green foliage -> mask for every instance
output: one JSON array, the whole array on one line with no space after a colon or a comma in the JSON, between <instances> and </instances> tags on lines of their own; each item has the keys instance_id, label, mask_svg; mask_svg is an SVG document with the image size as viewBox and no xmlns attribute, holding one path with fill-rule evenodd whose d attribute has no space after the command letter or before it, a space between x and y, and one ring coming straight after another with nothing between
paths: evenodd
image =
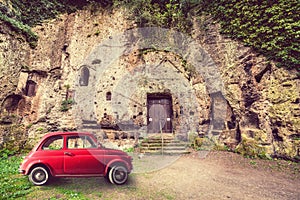
<instances>
[{"instance_id":1,"label":"green foliage","mask_svg":"<svg viewBox=\"0 0 300 200\"><path fill-rule=\"evenodd\" d=\"M14 124L9 125L5 126L1 126L1 128L0 132L2 132L3 136L3 141L1 145L0 146L0 159L2 156L5 158L16 153L20 153L24 152L28 150L26 147L26 143L25 139L24 134L26 134L26 127L18 122L13 122ZM4 156L3 155L3 154L7 154L7 156Z\"/></svg>"},{"instance_id":2,"label":"green foliage","mask_svg":"<svg viewBox=\"0 0 300 200\"><path fill-rule=\"evenodd\" d=\"M25 23L25 25L21 22L17 20L10 18L5 15L1 13L0 14L0 20L4 21L5 22L11 26L13 30L17 32L18 33L22 34L25 36L26 40L30 45L33 49L35 47L37 43L38 37L35 33L31 31L31 28L27 25Z\"/></svg>"},{"instance_id":3,"label":"green foliage","mask_svg":"<svg viewBox=\"0 0 300 200\"><path fill-rule=\"evenodd\" d=\"M257 166L257 162L253 160L249 160L251 161L249 163L254 166Z\"/></svg>"},{"instance_id":4,"label":"green foliage","mask_svg":"<svg viewBox=\"0 0 300 200\"><path fill-rule=\"evenodd\" d=\"M4 148L0 150L0 159L6 159L10 156L14 155L15 153L15 151L13 150L11 150Z\"/></svg>"},{"instance_id":5,"label":"green foliage","mask_svg":"<svg viewBox=\"0 0 300 200\"><path fill-rule=\"evenodd\" d=\"M276 62L279 67L284 67L288 69L297 69L300 77L300 51L299 47L300 31L300 22L299 18L300 8L300 4L298 0L294 0L288 1L284 0L274 1L276 0L266 1L243 0L239 1L235 0L230 1L224 0L138 0L134 1L128 0L113 0L114 7L125 7L131 13L131 19L135 20L139 27L150 26L156 26L168 28L172 28L181 32L190 33L192 26L192 16L199 16L206 12L206 14L211 15L221 23L222 34L226 34L235 39L242 41L246 46L250 46L259 53Z\"/></svg>"},{"instance_id":6,"label":"green foliage","mask_svg":"<svg viewBox=\"0 0 300 200\"><path fill-rule=\"evenodd\" d=\"M94 34L95 36L99 36L100 32L99 28Z\"/></svg>"},{"instance_id":7,"label":"green foliage","mask_svg":"<svg viewBox=\"0 0 300 200\"><path fill-rule=\"evenodd\" d=\"M206 11L212 15L221 22L222 30L223 33L228 35L235 39L241 40L246 45L253 47L258 52L262 54L271 60L276 61L278 66L282 66L291 69L297 69L300 73L300 51L299 47L300 31L300 19L299 21L300 5L299 0L277 0L266 1L242 0L239 1L235 0L230 1L224 0L214 0L212 1L205 1L206 4L202 4L202 6L206 5Z\"/></svg>"},{"instance_id":8,"label":"green foliage","mask_svg":"<svg viewBox=\"0 0 300 200\"><path fill-rule=\"evenodd\" d=\"M205 139L204 138L196 137L195 137L192 144L191 145L194 149L199 150L200 150L202 145L203 145Z\"/></svg>"},{"instance_id":9,"label":"green foliage","mask_svg":"<svg viewBox=\"0 0 300 200\"><path fill-rule=\"evenodd\" d=\"M131 148L126 148L122 151L129 153L135 152L134 151L134 147L129 147Z\"/></svg>"},{"instance_id":10,"label":"green foliage","mask_svg":"<svg viewBox=\"0 0 300 200\"><path fill-rule=\"evenodd\" d=\"M72 99L69 99L62 101L60 110L63 112L65 112L69 110L69 108L70 110L73 104L74 104L74 100Z\"/></svg>"},{"instance_id":11,"label":"green foliage","mask_svg":"<svg viewBox=\"0 0 300 200\"><path fill-rule=\"evenodd\" d=\"M214 150L219 151L231 151L230 147L226 146L228 145L222 144L215 144L213 148Z\"/></svg>"},{"instance_id":12,"label":"green foliage","mask_svg":"<svg viewBox=\"0 0 300 200\"><path fill-rule=\"evenodd\" d=\"M276 61L278 66L290 69L297 69L300 77L300 52L299 48L300 30L300 22L299 18L300 8L299 0L276 0L265 1L243 0L234 0L230 1L224 0L122 0L81 0L77 1L67 0L34 0L30 1L10 0L11 6L0 3L0 20L4 21L11 25L16 31L25 35L29 43L34 47L38 37L29 29L45 20L54 18L61 13L70 13L89 5L93 4L93 10L100 8L104 8L109 9L122 7L128 11L128 17L136 22L139 27L151 26L155 26L174 29L186 33L191 33L193 16L200 16L204 13L211 15L221 23L222 33L226 34L241 41L246 45L251 47L271 60ZM98 35L97 31L94 35ZM86 36L91 38L91 35Z\"/></svg>"},{"instance_id":13,"label":"green foliage","mask_svg":"<svg viewBox=\"0 0 300 200\"><path fill-rule=\"evenodd\" d=\"M22 159L21 157L12 156L14 157L4 158L0 158L0 199L14 199L25 196L27 194L31 192L31 188L32 186L27 179L28 178L19 174L18 173L18 169Z\"/></svg>"},{"instance_id":14,"label":"green foliage","mask_svg":"<svg viewBox=\"0 0 300 200\"><path fill-rule=\"evenodd\" d=\"M32 0L30 1L14 0L4 2L0 2L0 20L5 22L16 32L22 34L26 37L26 41L29 43L32 48L36 47L38 38L36 34L32 32L31 28L39 24L48 19L52 19L63 13L70 13L76 11L77 9L81 9L85 6L91 2L84 0L75 1L67 0ZM99 5L103 5L102 1Z\"/></svg>"},{"instance_id":15,"label":"green foliage","mask_svg":"<svg viewBox=\"0 0 300 200\"><path fill-rule=\"evenodd\" d=\"M255 140L251 139L243 139L240 144L236 147L235 152L238 153L239 153L244 156L250 158L256 158L267 159L271 159L270 155L266 153L266 149L262 146L258 144Z\"/></svg>"},{"instance_id":16,"label":"green foliage","mask_svg":"<svg viewBox=\"0 0 300 200\"><path fill-rule=\"evenodd\" d=\"M28 1L14 0L10 0L12 5L13 10L11 12L15 17L15 18L23 23L28 25L32 27L40 23L45 20L54 18L59 14L68 12L69 13L74 11L79 8L82 4L78 3L78 5L75 4L70 1L66 0L34 0Z\"/></svg>"},{"instance_id":17,"label":"green foliage","mask_svg":"<svg viewBox=\"0 0 300 200\"><path fill-rule=\"evenodd\" d=\"M31 128L33 124L31 123L27 125L26 128L29 129Z\"/></svg>"},{"instance_id":18,"label":"green foliage","mask_svg":"<svg viewBox=\"0 0 300 200\"><path fill-rule=\"evenodd\" d=\"M40 127L35 130L40 132L44 130L44 128L42 127Z\"/></svg>"},{"instance_id":19,"label":"green foliage","mask_svg":"<svg viewBox=\"0 0 300 200\"><path fill-rule=\"evenodd\" d=\"M87 200L87 198L80 192L68 189L60 188L59 187L59 191L67 197L67 199L73 200L74 199L83 200Z\"/></svg>"},{"instance_id":20,"label":"green foliage","mask_svg":"<svg viewBox=\"0 0 300 200\"><path fill-rule=\"evenodd\" d=\"M92 3L98 2L97 7L106 7L111 5L113 1L107 0L79 0L75 1L71 0L32 0L28 1L18 0L9 0L10 3L0 3L0 10L3 15L5 15L31 27L35 26L46 20L56 18L60 14L65 13L69 13L74 12L79 9L83 9L86 6Z\"/></svg>"},{"instance_id":21,"label":"green foliage","mask_svg":"<svg viewBox=\"0 0 300 200\"><path fill-rule=\"evenodd\" d=\"M189 33L192 27L191 17L190 19L189 12L192 7L191 1L173 0L138 0L134 1L128 0L114 0L114 7L125 7L131 14L129 18L133 20L137 23L139 27L152 26L157 26L165 28L171 28L182 32Z\"/></svg>"}]
</instances>

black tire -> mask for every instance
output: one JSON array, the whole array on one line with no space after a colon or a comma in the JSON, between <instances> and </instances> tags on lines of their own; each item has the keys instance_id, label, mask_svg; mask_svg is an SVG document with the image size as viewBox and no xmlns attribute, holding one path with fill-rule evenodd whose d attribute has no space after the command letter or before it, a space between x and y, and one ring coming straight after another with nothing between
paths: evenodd
<instances>
[{"instance_id":1,"label":"black tire","mask_svg":"<svg viewBox=\"0 0 300 200\"><path fill-rule=\"evenodd\" d=\"M35 185L39 185L37 186L43 185L47 183L50 177L48 171L44 167L38 166L39 167L34 167L31 171L29 175L29 181L33 183Z\"/></svg>"},{"instance_id":2,"label":"black tire","mask_svg":"<svg viewBox=\"0 0 300 200\"><path fill-rule=\"evenodd\" d=\"M120 164L116 164L118 165L114 165L109 172L108 176L109 180L112 184L121 185L127 182L128 178L128 172L127 168Z\"/></svg>"}]
</instances>

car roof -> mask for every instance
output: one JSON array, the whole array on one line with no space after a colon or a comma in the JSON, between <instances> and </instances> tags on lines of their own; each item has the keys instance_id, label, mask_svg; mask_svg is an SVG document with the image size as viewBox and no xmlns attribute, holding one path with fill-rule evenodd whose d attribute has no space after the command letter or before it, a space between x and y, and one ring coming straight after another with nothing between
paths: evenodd
<instances>
[{"instance_id":1,"label":"car roof","mask_svg":"<svg viewBox=\"0 0 300 200\"><path fill-rule=\"evenodd\" d=\"M87 135L94 135L92 133L86 132L50 132L45 135L46 136L48 137L49 136L64 135L76 135L80 134Z\"/></svg>"},{"instance_id":2,"label":"car roof","mask_svg":"<svg viewBox=\"0 0 300 200\"><path fill-rule=\"evenodd\" d=\"M39 147L45 140L45 139L49 138L53 136L57 136L72 135L87 135L94 136L94 134L93 133L85 132L65 132L61 131L63 132L50 132L44 135L37 145L32 149L34 150L35 152L38 147L39 149Z\"/></svg>"}]
</instances>

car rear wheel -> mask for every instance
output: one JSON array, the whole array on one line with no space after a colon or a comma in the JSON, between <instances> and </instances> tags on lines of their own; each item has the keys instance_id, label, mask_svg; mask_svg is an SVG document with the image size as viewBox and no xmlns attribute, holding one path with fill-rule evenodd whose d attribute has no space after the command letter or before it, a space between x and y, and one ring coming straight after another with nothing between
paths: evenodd
<instances>
[{"instance_id":1,"label":"car rear wheel","mask_svg":"<svg viewBox=\"0 0 300 200\"><path fill-rule=\"evenodd\" d=\"M47 170L43 167L39 166L40 167L36 167L32 169L29 175L29 179L31 183L32 182L35 185L42 185L46 184L49 179L49 174Z\"/></svg>"},{"instance_id":2,"label":"car rear wheel","mask_svg":"<svg viewBox=\"0 0 300 200\"><path fill-rule=\"evenodd\" d=\"M128 175L127 168L122 165L114 165L109 172L109 177L108 175L109 181L113 184L121 185L125 183L126 183L127 179L128 179Z\"/></svg>"}]
</instances>

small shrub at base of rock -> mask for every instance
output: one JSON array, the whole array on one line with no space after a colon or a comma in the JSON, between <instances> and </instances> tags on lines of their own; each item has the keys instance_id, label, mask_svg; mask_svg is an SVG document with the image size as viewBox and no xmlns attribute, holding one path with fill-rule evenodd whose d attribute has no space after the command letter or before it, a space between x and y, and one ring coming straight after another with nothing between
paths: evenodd
<instances>
[{"instance_id":1,"label":"small shrub at base of rock","mask_svg":"<svg viewBox=\"0 0 300 200\"><path fill-rule=\"evenodd\" d=\"M135 151L134 147L128 147L130 148L126 148L122 151L129 153L131 153Z\"/></svg>"},{"instance_id":2,"label":"small shrub at base of rock","mask_svg":"<svg viewBox=\"0 0 300 200\"><path fill-rule=\"evenodd\" d=\"M237 147L236 146L235 152L238 153L239 153L245 157L252 158L270 159L271 159L270 155L268 153L267 155L266 149L262 146L258 144L257 143L255 140L251 139L245 139L245 137Z\"/></svg>"}]
</instances>

